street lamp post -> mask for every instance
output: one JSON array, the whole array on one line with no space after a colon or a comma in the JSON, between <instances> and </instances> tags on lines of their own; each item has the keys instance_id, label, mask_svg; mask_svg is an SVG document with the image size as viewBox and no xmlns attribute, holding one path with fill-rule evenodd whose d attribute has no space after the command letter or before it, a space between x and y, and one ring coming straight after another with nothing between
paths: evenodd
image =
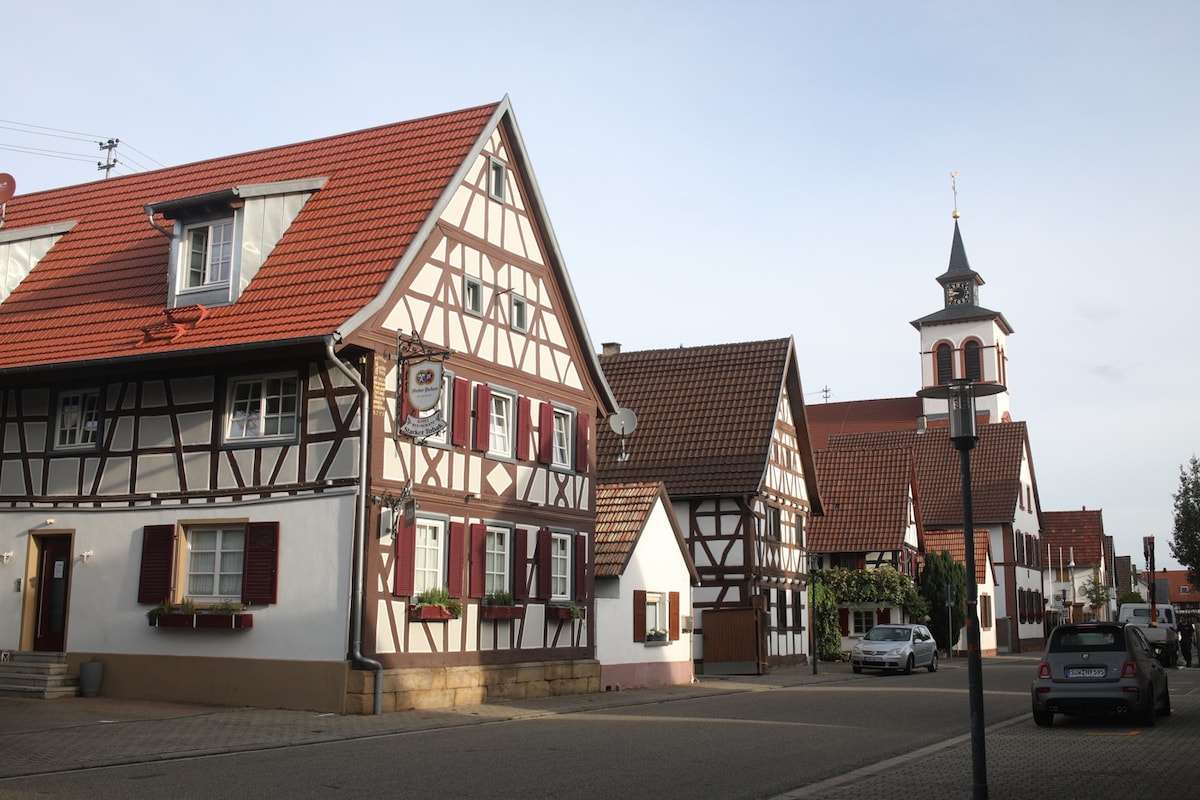
<instances>
[{"instance_id":1,"label":"street lamp post","mask_svg":"<svg viewBox=\"0 0 1200 800\"><path fill-rule=\"evenodd\" d=\"M981 652L976 571L973 512L971 490L970 453L977 441L974 398L978 396L987 396L1005 391L1005 387L998 384L973 384L970 380L956 379L945 385L923 389L917 393L919 397L945 399L948 403L949 437L960 454L964 539L966 562L967 610L966 619L968 682L971 734L973 800L987 800L987 787Z\"/></svg>"}]
</instances>

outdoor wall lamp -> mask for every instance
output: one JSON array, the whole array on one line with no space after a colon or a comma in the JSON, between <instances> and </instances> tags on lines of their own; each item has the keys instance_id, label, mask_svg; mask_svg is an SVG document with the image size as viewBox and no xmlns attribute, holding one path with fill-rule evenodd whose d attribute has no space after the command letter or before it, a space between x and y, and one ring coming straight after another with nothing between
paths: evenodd
<instances>
[{"instance_id":1,"label":"outdoor wall lamp","mask_svg":"<svg viewBox=\"0 0 1200 800\"><path fill-rule=\"evenodd\" d=\"M83 564L85 565L89 564L92 559L93 555L93 550L88 550L81 553L80 557Z\"/></svg>"},{"instance_id":2,"label":"outdoor wall lamp","mask_svg":"<svg viewBox=\"0 0 1200 800\"><path fill-rule=\"evenodd\" d=\"M1007 391L1002 384L975 384L965 379L955 379L944 385L925 388L917 392L918 397L932 399L947 399L948 405L949 439L960 453L960 468L962 483L963 527L966 563L967 609L966 619L969 702L971 725L973 793L974 800L987 800L987 788L981 653L975 556L973 511L971 494L970 451L977 443L975 397L992 395Z\"/></svg>"},{"instance_id":3,"label":"outdoor wall lamp","mask_svg":"<svg viewBox=\"0 0 1200 800\"><path fill-rule=\"evenodd\" d=\"M0 554L0 563L6 565L13 559L14 553L10 551Z\"/></svg>"}]
</instances>

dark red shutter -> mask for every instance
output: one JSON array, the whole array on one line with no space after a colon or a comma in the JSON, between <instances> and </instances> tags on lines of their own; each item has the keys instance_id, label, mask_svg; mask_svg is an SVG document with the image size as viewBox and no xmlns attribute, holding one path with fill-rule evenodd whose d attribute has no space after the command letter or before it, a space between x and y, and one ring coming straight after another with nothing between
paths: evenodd
<instances>
[{"instance_id":1,"label":"dark red shutter","mask_svg":"<svg viewBox=\"0 0 1200 800\"><path fill-rule=\"evenodd\" d=\"M242 591L241 602L247 605L258 604L273 604L277 602L279 522L252 522L247 524L244 550Z\"/></svg>"},{"instance_id":2,"label":"dark red shutter","mask_svg":"<svg viewBox=\"0 0 1200 800\"><path fill-rule=\"evenodd\" d=\"M850 632L849 629L849 610L846 608L837 608L838 620L840 631L843 636L848 636Z\"/></svg>"},{"instance_id":3,"label":"dark red shutter","mask_svg":"<svg viewBox=\"0 0 1200 800\"><path fill-rule=\"evenodd\" d=\"M519 396L517 400L517 425L516 458L523 461L530 458L530 446L532 419L531 402L529 398L524 396Z\"/></svg>"},{"instance_id":4,"label":"dark red shutter","mask_svg":"<svg viewBox=\"0 0 1200 800\"><path fill-rule=\"evenodd\" d=\"M451 424L451 444L457 446L467 446L470 442L470 408L471 402L469 381L464 378L456 377L453 382L453 395L452 399L453 409Z\"/></svg>"},{"instance_id":5,"label":"dark red shutter","mask_svg":"<svg viewBox=\"0 0 1200 800\"><path fill-rule=\"evenodd\" d=\"M633 642L644 642L646 635L646 614L647 592L644 590L634 590L633 595L633 607L632 611L633 627Z\"/></svg>"},{"instance_id":6,"label":"dark red shutter","mask_svg":"<svg viewBox=\"0 0 1200 800\"><path fill-rule=\"evenodd\" d=\"M487 533L486 526L481 523L472 523L470 527L469 556L469 582L468 595L473 598L482 598L485 593L484 589L486 581L486 539Z\"/></svg>"},{"instance_id":7,"label":"dark red shutter","mask_svg":"<svg viewBox=\"0 0 1200 800\"><path fill-rule=\"evenodd\" d=\"M174 557L175 525L151 525L143 527L143 538L137 603L167 603L171 598L172 580L174 572Z\"/></svg>"},{"instance_id":8,"label":"dark red shutter","mask_svg":"<svg viewBox=\"0 0 1200 800\"><path fill-rule=\"evenodd\" d=\"M399 418L396 422L396 428L402 427L410 413L414 413L414 409L410 401L407 391L407 374L401 376L400 381L401 385L397 389L400 401L399 406Z\"/></svg>"},{"instance_id":9,"label":"dark red shutter","mask_svg":"<svg viewBox=\"0 0 1200 800\"><path fill-rule=\"evenodd\" d=\"M405 523L402 509L397 509L394 513L402 515L397 522L394 544L394 562L393 595L403 597L412 596L415 591L415 553L416 535L415 524Z\"/></svg>"},{"instance_id":10,"label":"dark red shutter","mask_svg":"<svg viewBox=\"0 0 1200 800\"><path fill-rule=\"evenodd\" d=\"M529 596L529 583L527 549L527 531L518 528L512 535L512 592L514 600L525 601Z\"/></svg>"},{"instance_id":11,"label":"dark red shutter","mask_svg":"<svg viewBox=\"0 0 1200 800\"><path fill-rule=\"evenodd\" d=\"M891 608L882 608L878 610L877 615L878 624L890 624Z\"/></svg>"},{"instance_id":12,"label":"dark red shutter","mask_svg":"<svg viewBox=\"0 0 1200 800\"><path fill-rule=\"evenodd\" d=\"M537 534L536 548L537 586L537 597L548 599L552 597L551 551L552 547L552 535L548 528L542 527Z\"/></svg>"},{"instance_id":13,"label":"dark red shutter","mask_svg":"<svg viewBox=\"0 0 1200 800\"><path fill-rule=\"evenodd\" d=\"M538 462L548 465L553 462L554 416L554 407L548 402L542 402L539 411L539 437Z\"/></svg>"},{"instance_id":14,"label":"dark red shutter","mask_svg":"<svg viewBox=\"0 0 1200 800\"><path fill-rule=\"evenodd\" d=\"M673 641L680 639L681 628L680 609L680 593L676 591L671 591L668 596L669 604L669 639Z\"/></svg>"},{"instance_id":15,"label":"dark red shutter","mask_svg":"<svg viewBox=\"0 0 1200 800\"><path fill-rule=\"evenodd\" d=\"M588 471L590 434L591 428L591 418L589 414L578 412L576 419L575 466L577 472L584 473Z\"/></svg>"},{"instance_id":16,"label":"dark red shutter","mask_svg":"<svg viewBox=\"0 0 1200 800\"><path fill-rule=\"evenodd\" d=\"M485 384L478 384L475 390L475 407L474 420L475 428L473 449L481 451L488 451L490 444L490 406L491 392L490 387Z\"/></svg>"},{"instance_id":17,"label":"dark red shutter","mask_svg":"<svg viewBox=\"0 0 1200 800\"><path fill-rule=\"evenodd\" d=\"M587 572L587 535L579 534L575 537L574 560L575 571L574 580L574 599L582 601L588 597Z\"/></svg>"},{"instance_id":18,"label":"dark red shutter","mask_svg":"<svg viewBox=\"0 0 1200 800\"><path fill-rule=\"evenodd\" d=\"M447 586L451 597L459 598L463 597L466 542L465 544L465 524L460 522L451 522L449 526L448 559L448 571Z\"/></svg>"}]
</instances>

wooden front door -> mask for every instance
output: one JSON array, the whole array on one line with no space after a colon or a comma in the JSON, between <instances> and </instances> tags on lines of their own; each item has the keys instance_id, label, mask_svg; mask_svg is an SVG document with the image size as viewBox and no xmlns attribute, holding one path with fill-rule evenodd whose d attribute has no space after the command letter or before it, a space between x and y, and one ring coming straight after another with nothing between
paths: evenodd
<instances>
[{"instance_id":1,"label":"wooden front door","mask_svg":"<svg viewBox=\"0 0 1200 800\"><path fill-rule=\"evenodd\" d=\"M65 643L71 564L71 536L38 537L39 559L36 580L37 605L34 650L40 651L63 652Z\"/></svg>"}]
</instances>

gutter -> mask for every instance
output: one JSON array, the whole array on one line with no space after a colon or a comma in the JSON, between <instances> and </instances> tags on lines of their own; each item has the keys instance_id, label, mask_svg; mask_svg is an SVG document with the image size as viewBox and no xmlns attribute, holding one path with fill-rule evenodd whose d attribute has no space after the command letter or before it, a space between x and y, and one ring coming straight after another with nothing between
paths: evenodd
<instances>
[{"instance_id":1,"label":"gutter","mask_svg":"<svg viewBox=\"0 0 1200 800\"><path fill-rule=\"evenodd\" d=\"M353 540L353 576L350 614L352 630L351 659L355 667L368 668L374 670L374 715L382 715L382 704L383 666L379 661L366 657L362 652L363 609L365 592L364 585L365 536L367 523L368 491L367 483L368 467L369 424L371 409L369 391L356 372L335 354L333 339L326 336L325 343L329 363L349 379L360 393L360 439L359 470L357 490L357 517Z\"/></svg>"}]
</instances>

